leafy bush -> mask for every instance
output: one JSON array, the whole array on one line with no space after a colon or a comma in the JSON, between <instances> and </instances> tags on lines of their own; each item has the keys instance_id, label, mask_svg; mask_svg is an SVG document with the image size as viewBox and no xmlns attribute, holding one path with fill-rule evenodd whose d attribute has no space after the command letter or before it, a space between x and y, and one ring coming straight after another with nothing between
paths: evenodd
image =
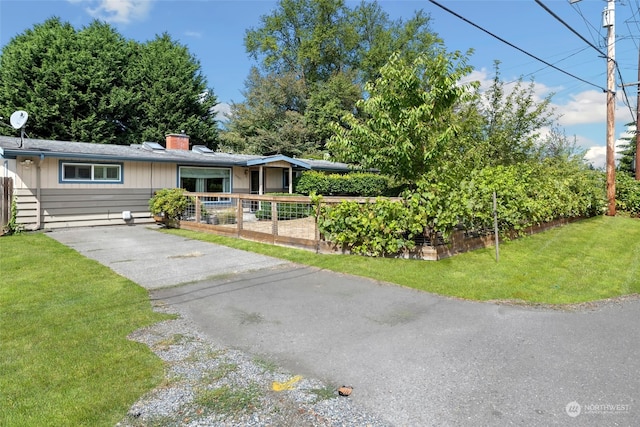
<instances>
[{"instance_id":1,"label":"leafy bush","mask_svg":"<svg viewBox=\"0 0 640 427\"><path fill-rule=\"evenodd\" d=\"M576 163L567 161L559 163L546 162L539 164L529 163L507 166L495 166L472 172L469 177L461 186L461 191L466 194L468 211L462 216L462 222L466 229L476 229L491 228L493 223L493 208L492 195L495 190L497 197L498 228L503 235L510 232L518 233L529 227L561 218L586 217L601 214L605 206L604 193L604 184L601 173L589 170Z\"/></svg>"},{"instance_id":2,"label":"leafy bush","mask_svg":"<svg viewBox=\"0 0 640 427\"><path fill-rule=\"evenodd\" d=\"M190 202L189 198L184 194L185 190L181 188L167 188L156 191L149 201L149 206L151 213L155 215L164 214L165 218L168 222L168 224L173 221L179 220Z\"/></svg>"},{"instance_id":3,"label":"leafy bush","mask_svg":"<svg viewBox=\"0 0 640 427\"><path fill-rule=\"evenodd\" d=\"M635 216L640 216L640 181L636 181L633 177L625 173L618 173L616 176L616 207L618 210L625 211Z\"/></svg>"},{"instance_id":4,"label":"leafy bush","mask_svg":"<svg viewBox=\"0 0 640 427\"><path fill-rule=\"evenodd\" d=\"M374 256L381 256L398 253L415 246L411 233L407 234L410 229L411 218L403 202L378 198L372 203L361 203L346 201L336 205L322 205L318 221L318 228L326 240L331 242L343 249L347 249L356 254Z\"/></svg>"},{"instance_id":5,"label":"leafy bush","mask_svg":"<svg viewBox=\"0 0 640 427\"><path fill-rule=\"evenodd\" d=\"M18 210L17 207L17 198L15 195L12 199L10 209L10 217L8 223L5 225L4 230L0 230L7 234L17 234L23 231L23 225L18 222L17 217Z\"/></svg>"},{"instance_id":6,"label":"leafy bush","mask_svg":"<svg viewBox=\"0 0 640 427\"><path fill-rule=\"evenodd\" d=\"M382 175L370 173L330 174L314 171L309 171L303 173L297 182L295 187L297 192L301 194L308 195L314 192L317 194L331 196L349 196L374 197L384 195L388 195L391 188L390 178Z\"/></svg>"},{"instance_id":7,"label":"leafy bush","mask_svg":"<svg viewBox=\"0 0 640 427\"><path fill-rule=\"evenodd\" d=\"M415 188L404 192L402 201L396 202L384 199L376 199L375 203L344 202L334 206L321 205L318 226L325 239L352 253L375 256L397 253L412 247L414 236L425 235L432 242L437 242L440 236L446 240L455 229L481 231L493 229L493 191L497 193L497 210L499 233L504 236L522 232L528 227L561 218L584 217L601 214L605 206L603 173L589 170L577 162L555 160L548 162L489 167L484 169L471 171L466 179L460 181L442 175L439 182L420 181L415 184ZM626 191L626 207L640 213L640 186L636 185L633 191Z\"/></svg>"}]
</instances>

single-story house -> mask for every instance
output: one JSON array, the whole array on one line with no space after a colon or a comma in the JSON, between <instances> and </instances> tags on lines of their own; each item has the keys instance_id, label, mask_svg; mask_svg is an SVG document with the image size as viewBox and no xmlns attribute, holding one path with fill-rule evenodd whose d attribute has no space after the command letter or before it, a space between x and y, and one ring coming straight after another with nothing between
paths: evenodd
<instances>
[{"instance_id":1,"label":"single-story house","mask_svg":"<svg viewBox=\"0 0 640 427\"><path fill-rule=\"evenodd\" d=\"M189 137L184 134L169 134L164 145L149 142L128 146L21 138L0 136L0 178L11 178L17 207L18 223L28 230L46 229L63 227L123 224L131 217L136 222L153 222L147 203L157 189L182 187L193 192L214 192L260 194L271 192L292 192L294 176L306 170L315 170L338 173L350 171L349 165L329 161L298 159L281 155L267 156L221 153L198 145L190 146Z\"/></svg>"}]
</instances>

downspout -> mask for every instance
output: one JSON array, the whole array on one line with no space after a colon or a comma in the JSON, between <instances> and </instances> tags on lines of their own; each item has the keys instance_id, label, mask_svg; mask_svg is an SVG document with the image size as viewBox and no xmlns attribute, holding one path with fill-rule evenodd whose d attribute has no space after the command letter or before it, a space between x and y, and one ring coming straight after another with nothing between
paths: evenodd
<instances>
[{"instance_id":1,"label":"downspout","mask_svg":"<svg viewBox=\"0 0 640 427\"><path fill-rule=\"evenodd\" d=\"M41 164L44 159L44 155L42 153L37 161L36 168L36 205L37 209L36 226L36 230L41 229L42 225L41 199Z\"/></svg>"}]
</instances>

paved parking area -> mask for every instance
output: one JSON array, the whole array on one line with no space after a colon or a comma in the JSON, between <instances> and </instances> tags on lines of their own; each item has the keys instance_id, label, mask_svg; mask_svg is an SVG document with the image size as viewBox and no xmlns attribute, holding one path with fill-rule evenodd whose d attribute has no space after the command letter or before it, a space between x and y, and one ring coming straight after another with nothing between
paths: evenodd
<instances>
[{"instance_id":1,"label":"paved parking area","mask_svg":"<svg viewBox=\"0 0 640 427\"><path fill-rule=\"evenodd\" d=\"M193 242L137 226L102 228L54 232L50 235L152 290L152 298L172 304L191 317L205 333L218 342L273 361L293 373L315 377L335 385L347 384L355 388L350 398L397 426L448 425L483 426L502 425L548 426L553 425L599 426L608 425L640 425L640 356L640 301L636 299L603 303L573 312L454 300L358 277L328 272L200 242ZM170 284L187 283L182 286L159 288ZM150 266L151 259L163 260ZM198 251L202 256L186 256Z\"/></svg>"},{"instance_id":2,"label":"paved parking area","mask_svg":"<svg viewBox=\"0 0 640 427\"><path fill-rule=\"evenodd\" d=\"M98 261L120 274L149 289L194 282L246 271L266 269L286 264L288 262L274 258L158 232L155 225L136 225L134 226L119 226L76 228L54 230L49 236L89 257Z\"/></svg>"}]
</instances>

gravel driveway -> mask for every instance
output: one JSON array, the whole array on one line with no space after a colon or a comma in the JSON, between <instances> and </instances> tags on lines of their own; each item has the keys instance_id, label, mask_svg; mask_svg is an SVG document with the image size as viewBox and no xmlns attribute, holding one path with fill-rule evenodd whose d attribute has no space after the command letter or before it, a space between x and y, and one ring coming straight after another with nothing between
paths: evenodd
<instances>
[{"instance_id":1,"label":"gravel driveway","mask_svg":"<svg viewBox=\"0 0 640 427\"><path fill-rule=\"evenodd\" d=\"M256 359L272 361L291 374L316 379L325 384L354 386L349 402L372 416L345 425L366 425L374 422L402 426L433 425L579 425L583 426L640 425L640 357L640 300L632 298L593 304L571 310L556 310L454 300L370 280L277 261L199 242L189 242L138 226L85 229L85 233L55 232L50 235L140 283L148 281L153 300L178 310L206 337L216 343ZM138 269L147 268L148 258L136 255L175 248L178 241L185 243L180 254L192 247L201 254L198 275L185 277L175 273L194 260L188 257L166 258L136 280ZM233 275L217 270L223 256L236 259L246 256L252 260L246 268L232 267ZM131 253L121 250L120 263L97 246L102 232L110 237L110 254L119 248L137 248ZM183 286L165 288L147 275L166 277Z\"/></svg>"}]
</instances>

